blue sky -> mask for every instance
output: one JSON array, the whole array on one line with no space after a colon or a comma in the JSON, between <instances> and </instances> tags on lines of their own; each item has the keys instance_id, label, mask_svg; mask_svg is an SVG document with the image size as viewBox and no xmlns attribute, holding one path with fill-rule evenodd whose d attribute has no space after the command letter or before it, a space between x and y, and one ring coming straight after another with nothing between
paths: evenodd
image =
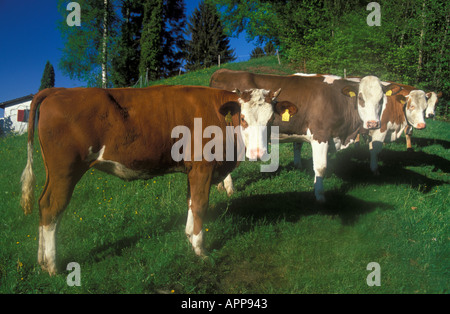
<instances>
[{"instance_id":1,"label":"blue sky","mask_svg":"<svg viewBox=\"0 0 450 314\"><path fill-rule=\"evenodd\" d=\"M59 61L63 44L57 26L58 21L67 17L59 14L56 0L0 0L0 102L2 102L30 94L34 94L38 91L41 79L47 59L55 68L55 87L72 87L85 86L84 82L76 81L64 76L58 68ZM256 46L247 42L243 33L239 38L231 38L231 47L235 50L235 54L239 57L238 61L248 60L251 50ZM200 0L185 0L187 18L191 15L192 11L197 7ZM0 118L4 111L0 108Z\"/></svg>"}]
</instances>

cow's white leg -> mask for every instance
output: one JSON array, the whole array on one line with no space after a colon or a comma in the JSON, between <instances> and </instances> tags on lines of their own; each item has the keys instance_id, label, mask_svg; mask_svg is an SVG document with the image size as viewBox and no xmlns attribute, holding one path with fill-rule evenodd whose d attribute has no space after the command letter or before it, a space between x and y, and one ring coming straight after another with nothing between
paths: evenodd
<instances>
[{"instance_id":1,"label":"cow's white leg","mask_svg":"<svg viewBox=\"0 0 450 314\"><path fill-rule=\"evenodd\" d=\"M189 199L188 204L189 207L185 231L186 235L191 243L192 243L192 238L194 227L194 220L192 211L191 207L192 203L192 201L193 200Z\"/></svg>"},{"instance_id":2,"label":"cow's white leg","mask_svg":"<svg viewBox=\"0 0 450 314\"><path fill-rule=\"evenodd\" d=\"M197 235L193 234L191 242L193 248L196 255L200 256L204 255L203 248L203 231L201 230Z\"/></svg>"},{"instance_id":3,"label":"cow's white leg","mask_svg":"<svg viewBox=\"0 0 450 314\"><path fill-rule=\"evenodd\" d=\"M204 239L203 226L203 222L207 211L209 200L209 194L211 185L211 181L213 173L213 169L211 165L206 163L194 163L193 167L188 175L189 187L189 198L190 198L187 224L186 231L195 253L200 256L204 256L204 252L203 243Z\"/></svg>"},{"instance_id":4,"label":"cow's white leg","mask_svg":"<svg viewBox=\"0 0 450 314\"><path fill-rule=\"evenodd\" d=\"M56 274L57 270L56 261L56 235L57 227L59 219L57 219L48 225L40 226L39 229L39 237L38 260L39 264L46 270L52 275Z\"/></svg>"},{"instance_id":5,"label":"cow's white leg","mask_svg":"<svg viewBox=\"0 0 450 314\"><path fill-rule=\"evenodd\" d=\"M227 195L230 196L234 193L234 189L233 182L231 175L232 174L228 174L226 178L223 181L225 190L227 191Z\"/></svg>"},{"instance_id":6,"label":"cow's white leg","mask_svg":"<svg viewBox=\"0 0 450 314\"><path fill-rule=\"evenodd\" d=\"M192 204L192 200L190 198L188 202L189 206L188 215L186 225L185 233L193 247L194 251L197 255L202 255L203 251L203 233L201 230L196 236L194 233L194 218L193 213L191 208Z\"/></svg>"},{"instance_id":7,"label":"cow's white leg","mask_svg":"<svg viewBox=\"0 0 450 314\"><path fill-rule=\"evenodd\" d=\"M379 175L378 162L378 154L381 152L383 143L378 141L373 141L369 143L370 153L370 168L374 175Z\"/></svg>"},{"instance_id":8,"label":"cow's white leg","mask_svg":"<svg viewBox=\"0 0 450 314\"><path fill-rule=\"evenodd\" d=\"M325 174L327 165L327 160L328 142L321 142L320 144L317 140L312 140L311 143L312 146L313 164L315 175L314 186L315 190L315 194L316 200L320 202L324 202L325 200L323 182L323 178Z\"/></svg>"},{"instance_id":9,"label":"cow's white leg","mask_svg":"<svg viewBox=\"0 0 450 314\"><path fill-rule=\"evenodd\" d=\"M294 167L295 167L299 169L301 168L301 156L302 142L293 142L294 160Z\"/></svg>"},{"instance_id":10,"label":"cow's white leg","mask_svg":"<svg viewBox=\"0 0 450 314\"><path fill-rule=\"evenodd\" d=\"M370 154L370 168L372 172L375 176L379 174L378 163L378 154L381 152L383 145L384 140L387 133L385 132L381 132L378 130L374 130L371 134L371 140L369 144Z\"/></svg>"}]
</instances>

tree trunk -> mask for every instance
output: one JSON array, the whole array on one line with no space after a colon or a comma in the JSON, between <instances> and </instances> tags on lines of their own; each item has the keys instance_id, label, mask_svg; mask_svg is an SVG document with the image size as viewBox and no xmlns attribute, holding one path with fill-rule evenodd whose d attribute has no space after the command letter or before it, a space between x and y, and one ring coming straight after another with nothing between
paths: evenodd
<instances>
[{"instance_id":1,"label":"tree trunk","mask_svg":"<svg viewBox=\"0 0 450 314\"><path fill-rule=\"evenodd\" d=\"M108 26L108 0L104 0L104 9L103 28L103 32L102 53L102 88L107 88L107 48Z\"/></svg>"},{"instance_id":2,"label":"tree trunk","mask_svg":"<svg viewBox=\"0 0 450 314\"><path fill-rule=\"evenodd\" d=\"M416 82L420 81L419 80L420 74L421 68L422 70L423 54L423 47L425 28L425 12L426 0L423 1L422 12L422 27L420 35L419 50L418 64L417 68L416 77Z\"/></svg>"}]
</instances>

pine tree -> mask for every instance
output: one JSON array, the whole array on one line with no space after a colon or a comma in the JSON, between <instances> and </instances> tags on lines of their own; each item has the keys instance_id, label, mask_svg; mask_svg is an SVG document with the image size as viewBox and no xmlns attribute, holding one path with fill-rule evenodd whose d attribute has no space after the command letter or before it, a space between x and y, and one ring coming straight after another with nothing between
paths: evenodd
<instances>
[{"instance_id":1,"label":"pine tree","mask_svg":"<svg viewBox=\"0 0 450 314\"><path fill-rule=\"evenodd\" d=\"M250 55L250 59L254 59L262 57L265 55L264 51L261 47L257 47L252 50Z\"/></svg>"},{"instance_id":2,"label":"pine tree","mask_svg":"<svg viewBox=\"0 0 450 314\"><path fill-rule=\"evenodd\" d=\"M186 23L185 8L184 0L165 0L164 5L164 12L163 10L165 25L162 36L163 40L163 55L164 55L162 67L164 77L165 76L170 76L177 72L181 66L181 61L183 60L185 45L184 31Z\"/></svg>"},{"instance_id":3,"label":"pine tree","mask_svg":"<svg viewBox=\"0 0 450 314\"><path fill-rule=\"evenodd\" d=\"M144 2L143 17L143 26L141 40L141 48L139 70L141 76L145 77L148 70L148 80L154 80L158 78L161 71L161 66L163 57L162 46L163 15L163 0L148 0Z\"/></svg>"},{"instance_id":4,"label":"pine tree","mask_svg":"<svg viewBox=\"0 0 450 314\"><path fill-rule=\"evenodd\" d=\"M265 45L264 49L264 53L265 51L266 55L270 55L269 56L275 55L276 51L275 47L271 41L270 41Z\"/></svg>"},{"instance_id":5,"label":"pine tree","mask_svg":"<svg viewBox=\"0 0 450 314\"><path fill-rule=\"evenodd\" d=\"M216 64L219 54L221 59L227 62L235 60L234 50L230 48L229 39L225 36L223 27L216 8L209 3L202 1L189 19L186 34L192 38L186 42L186 68L189 70L208 67Z\"/></svg>"},{"instance_id":6,"label":"pine tree","mask_svg":"<svg viewBox=\"0 0 450 314\"><path fill-rule=\"evenodd\" d=\"M47 61L41 80L41 84L39 88L39 91L44 90L42 89L54 87L55 83L55 76L54 69L50 62L48 61Z\"/></svg>"},{"instance_id":7,"label":"pine tree","mask_svg":"<svg viewBox=\"0 0 450 314\"><path fill-rule=\"evenodd\" d=\"M121 36L118 44L117 53L112 60L112 80L115 87L121 87L132 86L138 81L139 77L140 49L140 43L143 15L143 7L139 0L124 0L122 6L122 12L123 20L121 26Z\"/></svg>"},{"instance_id":8,"label":"pine tree","mask_svg":"<svg viewBox=\"0 0 450 314\"><path fill-rule=\"evenodd\" d=\"M153 80L169 75L180 67L183 54L182 50L184 42L183 34L182 30L185 23L184 4L184 0L146 0L143 6L143 17L142 30L140 42L140 55L139 72L142 77L146 77L148 68L148 79Z\"/></svg>"}]
</instances>

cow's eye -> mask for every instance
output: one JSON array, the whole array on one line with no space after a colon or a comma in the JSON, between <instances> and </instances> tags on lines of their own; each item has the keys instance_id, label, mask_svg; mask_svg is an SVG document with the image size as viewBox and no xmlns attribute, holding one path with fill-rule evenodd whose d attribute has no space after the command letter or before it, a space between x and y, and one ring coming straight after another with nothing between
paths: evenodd
<instances>
[{"instance_id":1,"label":"cow's eye","mask_svg":"<svg viewBox=\"0 0 450 314\"><path fill-rule=\"evenodd\" d=\"M415 108L415 106L410 106L410 110L414 110Z\"/></svg>"}]
</instances>

